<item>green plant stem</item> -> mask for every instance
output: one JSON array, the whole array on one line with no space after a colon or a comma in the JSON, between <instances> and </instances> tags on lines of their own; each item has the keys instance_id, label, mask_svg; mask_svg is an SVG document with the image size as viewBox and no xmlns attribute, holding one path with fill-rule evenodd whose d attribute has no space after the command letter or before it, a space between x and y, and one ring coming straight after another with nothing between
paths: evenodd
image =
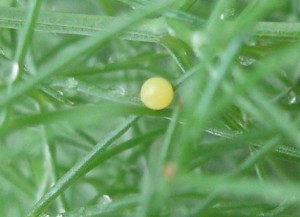
<instances>
[{"instance_id":1,"label":"green plant stem","mask_svg":"<svg viewBox=\"0 0 300 217\"><path fill-rule=\"evenodd\" d=\"M167 158L168 152L170 148L172 142L176 135L176 130L178 123L180 110L179 107L175 107L173 111L173 112L170 123L167 130L162 147L160 151L160 153L158 153L157 162L157 166L159 171L157 173L158 176L162 171Z\"/></svg>"},{"instance_id":2,"label":"green plant stem","mask_svg":"<svg viewBox=\"0 0 300 217\"><path fill-rule=\"evenodd\" d=\"M143 184L143 189L142 196L143 200L141 200L140 209L137 215L137 216L141 217L150 216L151 204L152 199L155 189L157 190L158 186L161 185L162 179L163 170L171 143L175 136L175 133L178 122L179 114L179 107L175 107L174 111L173 112L172 117L165 136L161 149L157 150L157 152L153 152L156 157L156 159L151 162L150 169L151 173L147 174L147 179L145 176L145 181Z\"/></svg>"},{"instance_id":3,"label":"green plant stem","mask_svg":"<svg viewBox=\"0 0 300 217\"><path fill-rule=\"evenodd\" d=\"M55 144L49 142L48 139L47 132L49 129L45 127L41 127L41 130L44 138L45 148L44 152L45 158L45 164L46 162L48 168L47 169L45 172L46 173L51 173L50 176L51 182L57 182L59 175L56 158L56 148ZM62 193L59 198L57 205L58 206L58 210L63 211L64 211L68 210L68 206L67 201L64 194Z\"/></svg>"},{"instance_id":4,"label":"green plant stem","mask_svg":"<svg viewBox=\"0 0 300 217\"><path fill-rule=\"evenodd\" d=\"M34 30L34 26L36 22L39 12L41 5L42 0L32 0L33 6L29 11L27 18L22 22L26 25L24 25L20 35L16 52L15 60L19 64L19 68L23 66L27 51L29 47L33 34Z\"/></svg>"},{"instance_id":5,"label":"green plant stem","mask_svg":"<svg viewBox=\"0 0 300 217\"><path fill-rule=\"evenodd\" d=\"M93 35L98 32L106 29L116 18L107 16L85 15L71 14L67 13L49 12L44 11L38 18L35 26L35 30L45 32L66 34L89 35ZM283 40L300 40L300 23L274 22L259 22L254 28L252 34L261 38L269 38ZM151 42L157 42L160 36L167 33L167 25L164 19L155 19L151 20L148 20L122 36L123 39ZM0 27L5 28L18 29L22 27L26 21L25 10L5 7L0 7ZM203 23L193 22L194 27L203 27Z\"/></svg>"}]
</instances>

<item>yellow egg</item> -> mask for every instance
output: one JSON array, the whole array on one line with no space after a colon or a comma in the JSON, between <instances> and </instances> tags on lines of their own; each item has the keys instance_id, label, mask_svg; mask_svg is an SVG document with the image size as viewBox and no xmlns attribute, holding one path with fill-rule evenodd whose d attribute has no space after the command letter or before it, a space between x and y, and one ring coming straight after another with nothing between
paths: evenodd
<instances>
[{"instance_id":1,"label":"yellow egg","mask_svg":"<svg viewBox=\"0 0 300 217\"><path fill-rule=\"evenodd\" d=\"M160 110L165 108L170 105L172 101L174 96L174 92L172 86L169 81L163 78L159 77L154 77L145 81L143 85L142 86L140 94L141 99L145 106L153 110Z\"/></svg>"}]
</instances>

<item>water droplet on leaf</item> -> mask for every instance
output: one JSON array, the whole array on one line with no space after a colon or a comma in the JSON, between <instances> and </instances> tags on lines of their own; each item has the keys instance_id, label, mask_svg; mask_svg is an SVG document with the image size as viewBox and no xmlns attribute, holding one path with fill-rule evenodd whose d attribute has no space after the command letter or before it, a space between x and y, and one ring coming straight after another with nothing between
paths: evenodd
<instances>
[{"instance_id":1,"label":"water droplet on leaf","mask_svg":"<svg viewBox=\"0 0 300 217\"><path fill-rule=\"evenodd\" d=\"M74 77L70 77L72 78L68 78L66 81L67 88L68 88L72 89L77 87L79 83Z\"/></svg>"},{"instance_id":2,"label":"water droplet on leaf","mask_svg":"<svg viewBox=\"0 0 300 217\"><path fill-rule=\"evenodd\" d=\"M230 8L226 10L220 15L220 19L223 20L231 20L235 17L236 13L236 9L234 8Z\"/></svg>"},{"instance_id":3,"label":"water droplet on leaf","mask_svg":"<svg viewBox=\"0 0 300 217\"><path fill-rule=\"evenodd\" d=\"M7 85L11 85L16 79L18 75L19 71L19 64L16 62L14 62L4 57L0 57L0 86Z\"/></svg>"},{"instance_id":4,"label":"water droplet on leaf","mask_svg":"<svg viewBox=\"0 0 300 217\"><path fill-rule=\"evenodd\" d=\"M13 62L12 66L10 80L11 78L11 83L17 78L19 71L19 64L17 62Z\"/></svg>"},{"instance_id":5,"label":"water droplet on leaf","mask_svg":"<svg viewBox=\"0 0 300 217\"><path fill-rule=\"evenodd\" d=\"M174 36L176 36L176 32L172 27L168 26L167 30L169 34L169 35Z\"/></svg>"},{"instance_id":6,"label":"water droplet on leaf","mask_svg":"<svg viewBox=\"0 0 300 217\"><path fill-rule=\"evenodd\" d=\"M239 56L238 59L239 57L239 61L241 65L245 66L249 66L255 63L256 59L252 57L244 56Z\"/></svg>"},{"instance_id":7,"label":"water droplet on leaf","mask_svg":"<svg viewBox=\"0 0 300 217\"><path fill-rule=\"evenodd\" d=\"M50 217L50 215L48 214L43 214L39 215L39 217Z\"/></svg>"},{"instance_id":8,"label":"water droplet on leaf","mask_svg":"<svg viewBox=\"0 0 300 217\"><path fill-rule=\"evenodd\" d=\"M108 195L103 195L98 201L98 206L99 208L103 208L103 209L107 207L112 201L111 197Z\"/></svg>"},{"instance_id":9,"label":"water droplet on leaf","mask_svg":"<svg viewBox=\"0 0 300 217\"><path fill-rule=\"evenodd\" d=\"M289 105L297 103L297 97L294 91L290 91L288 95L288 104L291 104Z\"/></svg>"},{"instance_id":10,"label":"water droplet on leaf","mask_svg":"<svg viewBox=\"0 0 300 217\"><path fill-rule=\"evenodd\" d=\"M77 88L79 84L78 80L74 79L76 78L71 77L65 80L65 86L63 90L63 91L64 92L59 94L64 95L71 97L75 96L77 93Z\"/></svg>"},{"instance_id":11,"label":"water droplet on leaf","mask_svg":"<svg viewBox=\"0 0 300 217\"><path fill-rule=\"evenodd\" d=\"M109 95L113 97L120 97L125 96L126 92L125 88L120 86L116 87L111 87L109 90Z\"/></svg>"},{"instance_id":12,"label":"water droplet on leaf","mask_svg":"<svg viewBox=\"0 0 300 217\"><path fill-rule=\"evenodd\" d=\"M63 91L59 90L58 89L57 93L62 96L64 95Z\"/></svg>"}]
</instances>

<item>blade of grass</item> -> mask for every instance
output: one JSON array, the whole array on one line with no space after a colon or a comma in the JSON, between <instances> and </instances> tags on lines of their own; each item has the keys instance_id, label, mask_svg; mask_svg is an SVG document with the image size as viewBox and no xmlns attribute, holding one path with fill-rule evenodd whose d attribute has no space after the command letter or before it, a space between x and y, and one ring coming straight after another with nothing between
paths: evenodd
<instances>
[{"instance_id":1,"label":"blade of grass","mask_svg":"<svg viewBox=\"0 0 300 217\"><path fill-rule=\"evenodd\" d=\"M269 196L269 203L279 203L286 199L287 200L292 198L296 201L299 201L300 196L299 183L289 183L283 186L282 183L274 182L270 181L266 182L266 185L262 185L258 180L247 178L249 179L232 178L224 182L224 177L220 176L207 176L203 175L201 176L195 175L183 176L181 180L178 180L178 190L182 186L189 186L190 192L204 192L209 193L215 189L219 189L221 193L225 193L233 197L237 196L242 197L255 197L263 199L265 198L265 191Z\"/></svg>"},{"instance_id":2,"label":"blade of grass","mask_svg":"<svg viewBox=\"0 0 300 217\"><path fill-rule=\"evenodd\" d=\"M39 86L39 91L40 89L43 93L59 102L66 104L72 105L75 104L66 97L66 96L59 94L59 92L50 87L45 86L41 86L40 88Z\"/></svg>"},{"instance_id":3,"label":"blade of grass","mask_svg":"<svg viewBox=\"0 0 300 217\"><path fill-rule=\"evenodd\" d=\"M230 103L237 98L238 95L242 95L251 88L253 88L258 81L270 73L274 73L279 68L289 65L295 62L299 59L299 53L297 48L300 46L299 43L292 47L284 48L280 52L273 54L265 59L262 63L257 65L257 66L252 73L241 73L240 75L241 79L237 83L237 85L232 85L230 84L226 86L230 88L230 93L225 95L224 97L220 97L215 106L210 108L209 112L212 116L212 114L216 114L223 109ZM194 73L197 72L195 66L190 72ZM197 65L198 69L202 66L201 65ZM206 117L209 117L211 115L206 114ZM182 82L185 80L181 80L178 82ZM249 103L246 100L245 103ZM184 77L185 79L189 77Z\"/></svg>"},{"instance_id":4,"label":"blade of grass","mask_svg":"<svg viewBox=\"0 0 300 217\"><path fill-rule=\"evenodd\" d=\"M267 98L262 96L262 93L257 91L258 90L252 90L251 93L251 97L252 99L255 103L255 105L251 105L251 103L246 101L245 99L240 98L241 103L243 104L248 111L248 112L252 113L261 120L265 120L267 125L275 127L278 129L294 141L296 146L300 147L300 142L299 133L300 131L297 125L296 125L290 120L285 116L282 116L283 112L273 104L272 106L266 99ZM263 111L265 115L262 115L261 111ZM262 110L257 110L256 108L260 108Z\"/></svg>"},{"instance_id":5,"label":"blade of grass","mask_svg":"<svg viewBox=\"0 0 300 217\"><path fill-rule=\"evenodd\" d=\"M101 16L103 17L92 15L75 15L63 13L42 11L44 12L39 17L35 26L36 31L65 34L88 35L93 35L99 31L103 31L106 27L107 23L111 23L116 18ZM299 40L300 36L300 23L274 22L260 22L254 27L253 35L262 38L269 38L283 40ZM151 42L157 42L159 36L167 33L167 24L161 19L159 20L150 20L131 32L128 32L122 36L124 39ZM25 11L21 9L2 7L0 7L0 27L4 28L19 29L25 24ZM167 17L179 20L183 22L192 24L195 28L201 28L207 23L203 19L181 11L170 10L165 13ZM58 16L61 19L57 19Z\"/></svg>"},{"instance_id":6,"label":"blade of grass","mask_svg":"<svg viewBox=\"0 0 300 217\"><path fill-rule=\"evenodd\" d=\"M248 87L264 76L266 72L273 73L278 69L278 65L273 63L280 63L276 60L285 60L287 65L287 62L291 63L297 61L294 59L298 58L298 53L296 53L297 49L294 49L294 45L292 48L286 48L285 47L286 51L278 52L272 55L274 58L271 57L266 61L270 63L265 65L265 61L263 64L259 64L258 67L259 69L253 70L254 73L249 73L249 79L245 79L246 82L242 84L239 88ZM198 72L206 68L204 64L206 62L202 60L202 61L189 70L187 73L179 77L174 83L176 88L182 85L185 81ZM255 20L249 20L245 19L248 13L245 13L241 16L234 22L237 25L233 25L233 29L227 31L231 31L231 33L228 33L228 38L231 38L241 29L237 26L243 26L243 29L249 28ZM213 47L214 41L227 41L222 38L214 38L218 36L213 36L215 37L211 37ZM259 11L255 13L263 13L259 15L261 16L266 12L262 5L258 7ZM240 93L240 89L232 92L235 93ZM218 31L217 29L215 30L211 30L213 34ZM218 24L223 26L219 28L224 28L223 23ZM251 7L246 11L252 11ZM219 23L218 17L215 22ZM290 59L289 53L293 54ZM215 16L216 16L221 12L217 12ZM280 30L274 29L274 32ZM223 37L222 33L219 37ZM217 28L218 26L211 28ZM299 47L299 44L295 45ZM206 36L209 38L211 36ZM267 7L268 8L271 6Z\"/></svg>"},{"instance_id":7,"label":"blade of grass","mask_svg":"<svg viewBox=\"0 0 300 217\"><path fill-rule=\"evenodd\" d=\"M148 133L144 135L139 136L126 141L109 149L102 150L102 151L98 153L97 159L90 163L88 170L92 169L93 168L103 162L111 158L116 155L134 147L135 147L140 144L149 145L149 142L156 138L161 134L163 133L163 130L157 130ZM72 183L66 183L64 184L68 186L64 186L63 188L67 188L69 186L74 182L72 180ZM50 204L51 201L46 202ZM64 189L60 189L61 192ZM64 178L62 177L60 181L59 182Z\"/></svg>"},{"instance_id":8,"label":"blade of grass","mask_svg":"<svg viewBox=\"0 0 300 217\"><path fill-rule=\"evenodd\" d=\"M170 110L164 110L159 112L150 110L142 107L133 107L125 105L118 104L106 104L102 103L98 105L92 105L80 106L68 109L50 112L45 112L36 115L32 115L7 122L5 126L0 129L0 135L2 136L9 132L10 133L17 129L21 129L25 127L38 125L41 124L46 125L54 122L61 121L66 121L75 124L80 124L81 126L85 124L91 124L99 121L102 117L102 121L112 117L119 117L131 115L151 115L165 117L170 117Z\"/></svg>"},{"instance_id":9,"label":"blade of grass","mask_svg":"<svg viewBox=\"0 0 300 217\"><path fill-rule=\"evenodd\" d=\"M204 160L199 161L201 162L206 160L204 159L209 159L215 156L223 154L223 153L231 150L235 150L239 148L246 147L250 145L254 146L255 148L259 148L263 146L260 141L267 138L272 137L277 134L277 130L273 131L268 130L260 131L262 130L256 131L249 131L242 133L232 133L222 130L214 129L210 129L205 131L214 136L223 138L220 140L212 141L207 144L203 146L199 146L197 152L204 153L203 156ZM292 162L299 163L300 161L300 155L299 151L295 147L288 145L280 144L275 147L272 151L272 155L280 159ZM252 141L249 143L244 141ZM194 166L201 164L199 163Z\"/></svg>"},{"instance_id":10,"label":"blade of grass","mask_svg":"<svg viewBox=\"0 0 300 217\"><path fill-rule=\"evenodd\" d=\"M254 28L255 35L259 38L268 38L274 40L278 39L279 40L298 40L300 36L300 23L290 23L284 22L286 23L276 22L259 22Z\"/></svg>"},{"instance_id":11,"label":"blade of grass","mask_svg":"<svg viewBox=\"0 0 300 217\"><path fill-rule=\"evenodd\" d=\"M98 75L102 73L110 73L113 71L123 70L128 69L136 69L141 70L145 67L145 63L162 59L167 59L168 55L164 53L160 53L156 54L150 53L146 52L148 53L142 53L132 57L127 57L126 59L118 60L118 62L108 63L102 66L97 66L89 68L80 68L72 70L73 71L66 74L70 75L70 74L74 76L85 76Z\"/></svg>"},{"instance_id":12,"label":"blade of grass","mask_svg":"<svg viewBox=\"0 0 300 217\"><path fill-rule=\"evenodd\" d=\"M5 165L2 161L1 163L0 172L0 176L7 181L8 184L14 186L16 190L20 193L24 195L28 198L32 198L34 197L33 192L33 188L28 182L23 180L23 177L18 177L20 176L16 173L14 173L15 169L12 167L8 165Z\"/></svg>"},{"instance_id":13,"label":"blade of grass","mask_svg":"<svg viewBox=\"0 0 300 217\"><path fill-rule=\"evenodd\" d=\"M186 73L187 70L191 68L192 64L192 60L195 59L195 55L194 55L192 50L183 42L182 41L177 39L170 36L165 36L160 39L160 42L170 54L170 55L174 60L177 64L180 69L181 69L182 73Z\"/></svg>"},{"instance_id":14,"label":"blade of grass","mask_svg":"<svg viewBox=\"0 0 300 217\"><path fill-rule=\"evenodd\" d=\"M25 24L23 28L19 37L18 43L15 55L15 60L18 64L20 69L21 68L23 67L26 54L31 42L34 30L34 27L36 23L36 21L38 17L42 1L43 0L33 0L31 1L33 5L29 10L28 15L26 19Z\"/></svg>"},{"instance_id":15,"label":"blade of grass","mask_svg":"<svg viewBox=\"0 0 300 217\"><path fill-rule=\"evenodd\" d=\"M117 18L105 16L87 15L73 14L54 12L43 11L38 18L35 26L35 30L45 32L63 34L68 34L83 35L92 36L96 34L100 31L105 31ZM159 35L164 34L166 30L166 24L161 20L149 20L140 25L135 26L132 30L128 31L121 37L128 40L134 40L148 42L157 42ZM17 29L21 28L24 24L25 20L25 10L13 8L6 8L0 7L0 27L5 28Z\"/></svg>"},{"instance_id":16,"label":"blade of grass","mask_svg":"<svg viewBox=\"0 0 300 217\"><path fill-rule=\"evenodd\" d=\"M43 212L44 208L66 189L68 187L72 184L79 178L85 174L91 169L91 165L96 161L100 154L104 150L114 141L128 130L132 124L138 118L134 117L130 117L121 124L114 130L112 131L95 146L84 158L79 161L66 173L57 182L34 206L30 211L27 216L29 217L33 217L37 216Z\"/></svg>"},{"instance_id":17,"label":"blade of grass","mask_svg":"<svg viewBox=\"0 0 300 217\"><path fill-rule=\"evenodd\" d=\"M226 175L227 176L223 181L223 182L227 182L228 181L234 177L238 176L242 173L252 168L258 161L262 159L262 157L272 150L277 144L278 146L278 139L276 138L270 141L265 145L263 146L257 151L240 164L240 166L239 166L231 172ZM219 188L215 188L212 193L210 193L208 197L205 199L203 204L195 210L193 215L195 216L199 216L204 213L207 208L211 205L220 194Z\"/></svg>"},{"instance_id":18,"label":"blade of grass","mask_svg":"<svg viewBox=\"0 0 300 217\"><path fill-rule=\"evenodd\" d=\"M158 157L157 155L157 163L156 167L158 170L158 171L157 175L161 174L163 169L163 167L167 158L168 152L170 148L171 144L174 139L176 135L176 129L179 123L178 121L180 112L180 110L178 106L174 108L170 123L167 129L167 131L165 135L164 141L161 148L159 155Z\"/></svg>"},{"instance_id":19,"label":"blade of grass","mask_svg":"<svg viewBox=\"0 0 300 217\"><path fill-rule=\"evenodd\" d=\"M176 107L173 112L170 124L169 125L162 146L159 151L160 152L155 151L151 152L154 154L151 157L154 159L151 161L149 166L150 174L148 174L143 183L143 189L141 193L142 200L140 202L140 208L136 215L140 217L151 216L152 211L153 207L157 208L151 204L152 198L158 190L158 188L163 180L162 178L163 170L167 156L169 148L173 139L174 139L176 127L178 124L179 113L179 109L180 108ZM159 192L160 195L159 198L163 198L163 192Z\"/></svg>"},{"instance_id":20,"label":"blade of grass","mask_svg":"<svg viewBox=\"0 0 300 217\"><path fill-rule=\"evenodd\" d=\"M207 22L203 19L199 18L199 17L185 12L181 10L174 9L175 7L171 8L170 8L165 12L165 16L169 18L171 18L187 23L193 24L199 27L204 25ZM144 0L117 0L119 1L129 5L132 7L145 7L148 2ZM195 3L195 0L190 1L191 0L186 1L186 6L191 5ZM179 3L182 4L182 1Z\"/></svg>"},{"instance_id":21,"label":"blade of grass","mask_svg":"<svg viewBox=\"0 0 300 217\"><path fill-rule=\"evenodd\" d=\"M255 166L255 164L259 162L264 156L272 151L279 143L278 144L279 139L275 137L276 138L274 138L265 144L263 145L249 157L238 166L234 171L231 176L235 176L245 172Z\"/></svg>"},{"instance_id":22,"label":"blade of grass","mask_svg":"<svg viewBox=\"0 0 300 217\"><path fill-rule=\"evenodd\" d=\"M47 176L47 173L50 173L49 179L51 179L50 182L52 183L56 183L58 179L59 174L58 171L57 160L56 147L54 143L50 143L47 138L48 138L47 133L48 129L45 127L41 127L41 131L43 135L44 143L44 151L46 168L45 172L45 176ZM65 212L69 207L65 196L64 193L62 193L59 198L59 199L57 203L58 210L61 212Z\"/></svg>"},{"instance_id":23,"label":"blade of grass","mask_svg":"<svg viewBox=\"0 0 300 217\"><path fill-rule=\"evenodd\" d=\"M230 44L228 45L226 55L223 55L218 66L217 66L214 79L207 83L205 89L198 100L200 93L194 94L192 101L195 102L190 107L191 112L187 112L188 116L187 119L187 123L189 123L188 127L185 128L186 134L183 140L183 144L191 144L190 141L200 137L199 131L195 130L201 128L205 125L208 120L207 112L210 108L212 103L216 96L216 93L219 89L221 85L223 80L229 71L228 68L232 62L241 44L240 38L236 40L232 40ZM189 161L190 147L188 145L179 148L181 149L178 151L181 165L184 169L184 164Z\"/></svg>"}]
</instances>

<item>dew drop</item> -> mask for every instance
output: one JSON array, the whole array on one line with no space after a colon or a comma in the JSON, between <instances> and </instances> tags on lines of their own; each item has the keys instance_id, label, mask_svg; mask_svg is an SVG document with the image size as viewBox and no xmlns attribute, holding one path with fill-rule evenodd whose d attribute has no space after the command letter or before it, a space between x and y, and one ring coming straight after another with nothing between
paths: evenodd
<instances>
[{"instance_id":1,"label":"dew drop","mask_svg":"<svg viewBox=\"0 0 300 217\"><path fill-rule=\"evenodd\" d=\"M220 19L223 20L230 20L234 18L236 14L236 9L234 8L230 8L226 10L222 13L221 12Z\"/></svg>"},{"instance_id":2,"label":"dew drop","mask_svg":"<svg viewBox=\"0 0 300 217\"><path fill-rule=\"evenodd\" d=\"M48 214L44 214L46 213L39 215L39 217L50 217L50 215Z\"/></svg>"},{"instance_id":3,"label":"dew drop","mask_svg":"<svg viewBox=\"0 0 300 217\"><path fill-rule=\"evenodd\" d=\"M71 97L75 96L77 93L77 89L79 84L78 80L74 79L76 78L71 77L69 78L67 78L64 83L65 84L63 90L64 91L59 94L64 95Z\"/></svg>"},{"instance_id":4,"label":"dew drop","mask_svg":"<svg viewBox=\"0 0 300 217\"><path fill-rule=\"evenodd\" d=\"M62 96L64 95L63 91L59 90L57 90L57 93Z\"/></svg>"},{"instance_id":5,"label":"dew drop","mask_svg":"<svg viewBox=\"0 0 300 217\"><path fill-rule=\"evenodd\" d=\"M290 91L288 95L288 104L292 105L293 104L297 103L297 97L294 91Z\"/></svg>"},{"instance_id":6,"label":"dew drop","mask_svg":"<svg viewBox=\"0 0 300 217\"><path fill-rule=\"evenodd\" d=\"M223 12L220 16L220 19L223 20L225 19L225 14Z\"/></svg>"},{"instance_id":7,"label":"dew drop","mask_svg":"<svg viewBox=\"0 0 300 217\"><path fill-rule=\"evenodd\" d=\"M66 82L66 87L71 89L76 88L77 88L77 87L79 83L74 77L71 77L67 79Z\"/></svg>"},{"instance_id":8,"label":"dew drop","mask_svg":"<svg viewBox=\"0 0 300 217\"><path fill-rule=\"evenodd\" d=\"M87 65L86 63L87 67L95 67L93 66L97 65L98 61L98 58L94 57L91 57L93 58L89 58L87 61Z\"/></svg>"},{"instance_id":9,"label":"dew drop","mask_svg":"<svg viewBox=\"0 0 300 217\"><path fill-rule=\"evenodd\" d=\"M173 28L169 26L167 29L167 30L169 34L169 35L174 36L176 36L176 32Z\"/></svg>"},{"instance_id":10,"label":"dew drop","mask_svg":"<svg viewBox=\"0 0 300 217\"><path fill-rule=\"evenodd\" d=\"M112 97L120 97L125 96L126 92L125 88L120 86L116 87L111 87L109 90L109 95Z\"/></svg>"},{"instance_id":11,"label":"dew drop","mask_svg":"<svg viewBox=\"0 0 300 217\"><path fill-rule=\"evenodd\" d=\"M98 201L98 207L103 209L106 208L107 208L107 207L111 202L112 204L112 200L110 196L108 195L103 195Z\"/></svg>"},{"instance_id":12,"label":"dew drop","mask_svg":"<svg viewBox=\"0 0 300 217\"><path fill-rule=\"evenodd\" d=\"M19 64L17 62L13 62L12 65L10 80L10 83L13 83L16 79L18 75L19 71L20 67L19 69Z\"/></svg>"},{"instance_id":13,"label":"dew drop","mask_svg":"<svg viewBox=\"0 0 300 217\"><path fill-rule=\"evenodd\" d=\"M239 61L241 65L245 66L249 66L255 63L256 61L256 59L252 57L244 56L239 56L238 59L239 57Z\"/></svg>"},{"instance_id":14,"label":"dew drop","mask_svg":"<svg viewBox=\"0 0 300 217\"><path fill-rule=\"evenodd\" d=\"M19 64L10 60L3 56L3 57L0 58L0 86L7 85L11 85L16 79L18 75L19 71Z\"/></svg>"},{"instance_id":15,"label":"dew drop","mask_svg":"<svg viewBox=\"0 0 300 217\"><path fill-rule=\"evenodd\" d=\"M132 96L130 99L131 102L136 104L140 104L141 102L141 101L140 97L136 96Z\"/></svg>"},{"instance_id":16,"label":"dew drop","mask_svg":"<svg viewBox=\"0 0 300 217\"><path fill-rule=\"evenodd\" d=\"M125 54L119 53L120 54L116 54L114 55L109 57L108 59L108 63L110 63L110 64L118 62L118 61L126 59L126 58Z\"/></svg>"}]
</instances>

